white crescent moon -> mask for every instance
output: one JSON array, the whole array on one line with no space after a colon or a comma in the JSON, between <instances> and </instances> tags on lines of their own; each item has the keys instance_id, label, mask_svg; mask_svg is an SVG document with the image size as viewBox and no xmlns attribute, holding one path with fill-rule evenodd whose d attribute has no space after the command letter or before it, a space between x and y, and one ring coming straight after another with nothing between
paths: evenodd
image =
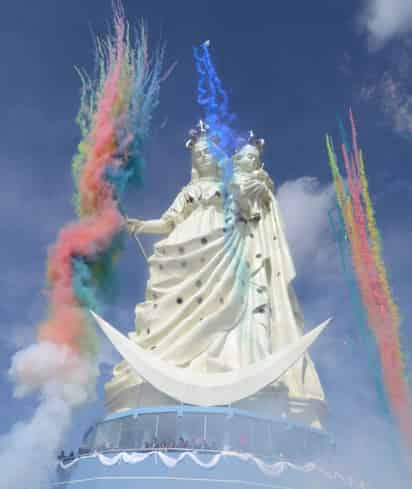
<instances>
[{"instance_id":1,"label":"white crescent moon","mask_svg":"<svg viewBox=\"0 0 412 489\"><path fill-rule=\"evenodd\" d=\"M145 350L130 340L95 313L90 311L100 327L119 353L141 377L160 391L183 403L201 406L209 406L228 405L255 394L266 386L276 381L299 360L331 320L330 318L290 345L261 361L239 369L227 372L211 374L197 373L185 368L176 367L160 359L154 354Z\"/></svg>"}]
</instances>

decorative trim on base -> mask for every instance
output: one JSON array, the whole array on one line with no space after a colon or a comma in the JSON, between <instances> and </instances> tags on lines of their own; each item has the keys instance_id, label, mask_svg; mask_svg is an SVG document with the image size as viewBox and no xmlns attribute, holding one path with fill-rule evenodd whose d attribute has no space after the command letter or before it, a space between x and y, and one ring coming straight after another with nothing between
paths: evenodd
<instances>
[{"instance_id":1,"label":"decorative trim on base","mask_svg":"<svg viewBox=\"0 0 412 489\"><path fill-rule=\"evenodd\" d=\"M96 453L89 456L77 458L67 463L59 462L60 469L66 470L70 468L81 460L87 458L94 458L99 460L104 466L112 466L121 462L129 464L135 464L140 463L151 457L155 457L156 463L158 459L168 468L173 468L183 460L188 457L196 464L202 468L207 469L211 469L217 466L222 459L233 457L245 462L250 462L254 463L261 473L269 477L278 477L283 474L286 470L292 470L304 473L318 472L321 475L330 480L338 480L345 484L347 487L359 489L367 489L366 485L363 481L359 482L355 481L350 477L346 477L337 472L329 472L323 469L314 463L308 463L303 465L299 465L286 461L279 461L272 464L267 463L251 454L225 451L219 452L213 455L209 461L205 462L199 458L195 452L184 452L175 458L161 451L156 451L146 452L121 452L111 457L100 453ZM270 485L262 485L262 487L275 487Z\"/></svg>"}]
</instances>

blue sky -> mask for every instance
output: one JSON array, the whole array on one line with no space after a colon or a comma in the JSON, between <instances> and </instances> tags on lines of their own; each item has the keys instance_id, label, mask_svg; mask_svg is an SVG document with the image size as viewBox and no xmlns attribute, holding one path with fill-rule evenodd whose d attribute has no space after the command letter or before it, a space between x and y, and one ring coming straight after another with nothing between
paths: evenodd
<instances>
[{"instance_id":1,"label":"blue sky","mask_svg":"<svg viewBox=\"0 0 412 489\"><path fill-rule=\"evenodd\" d=\"M127 194L126 209L130 215L143 218L158 217L189 177L189 156L184 147L186 133L200 116L196 101L196 77L191 47L210 38L212 55L228 93L239 131L253 128L256 134L266 139L265 164L276 185L298 271L296 287L310 327L333 313L337 319L313 353L323 380L337 432L346 423L372 412L375 397L355 317L351 314L345 284L339 272L336 250L327 225L327 211L333 203L324 139L326 131L337 137L336 115L353 108L358 125L378 221L382 233L386 262L394 291L403 316L404 350L412 350L410 283L412 268L409 245L412 235L411 209L412 101L410 89L412 8L402 0L287 2L184 1L173 2L157 0L123 1L130 22L146 19L153 40L167 40L167 63L179 62L171 77L164 84L149 147L145 187ZM70 163L80 136L74 120L79 106L80 81L73 66L93 69L93 33L104 34L111 19L111 2L106 0L58 2L52 0L3 2L0 20L0 53L3 75L0 79L0 148L1 168L0 193L2 253L0 259L2 300L0 304L0 434L8 432L13 424L30 416L37 402L35 396L18 402L6 374L13 353L33 340L36 326L47 312L43 294L47 250L62 225L74 217L70 199L73 191ZM125 332L132 328L134 304L143 298L147 269L132 239L119 263L119 298L107 310L105 316ZM78 410L66 446L75 446L88 423L103 414L102 388L117 357L104 342L97 401Z\"/></svg>"}]
</instances>

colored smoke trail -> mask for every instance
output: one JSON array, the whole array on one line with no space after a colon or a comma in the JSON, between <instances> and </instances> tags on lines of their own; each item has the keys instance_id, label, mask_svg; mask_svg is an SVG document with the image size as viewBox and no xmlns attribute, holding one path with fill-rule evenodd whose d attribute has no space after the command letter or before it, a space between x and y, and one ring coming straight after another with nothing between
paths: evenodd
<instances>
[{"instance_id":1,"label":"colored smoke trail","mask_svg":"<svg viewBox=\"0 0 412 489\"><path fill-rule=\"evenodd\" d=\"M146 32L141 25L136 43L132 45L122 8L116 3L113 35L97 42L98 79L94 82L84 73L80 73L83 84L80 112L77 119L83 137L73 162L73 172L76 182L75 203L78 219L62 228L49 252L47 273L49 306L48 317L39 327L38 342L14 355L8 376L15 382L15 397L20 398L32 392L38 393L40 402L33 416L26 423L17 423L8 434L0 439L0 463L3 469L2 481L8 489L21 489L29 484L32 489L44 487L55 464L57 452L70 425L73 409L93 397L98 370L95 354L97 349L94 330L88 323L88 309L98 309L100 296L107 288L114 260L121 250L124 221L120 207L122 193L129 182L141 181L143 168L142 145L148 133L153 109L158 105L163 55L163 48L159 49L149 58Z\"/></svg>"},{"instance_id":2,"label":"colored smoke trail","mask_svg":"<svg viewBox=\"0 0 412 489\"><path fill-rule=\"evenodd\" d=\"M210 41L205 41L199 46L193 48L195 66L198 74L197 95L197 101L204 112L203 116L208 128L208 148L211 155L215 158L221 171L220 182L220 190L224 199L223 203L224 219L226 223L235 223L240 213L237 195L239 189L234 181L234 167L232 155L247 142L247 138L239 137L233 126L236 117L229 109L229 97L216 70L209 51ZM239 261L236 274L236 280L239 284L246 278L247 283L251 283L246 259L242 257ZM230 233L225 233L225 242L228 252L236 256L236 248L231 247Z\"/></svg>"},{"instance_id":3,"label":"colored smoke trail","mask_svg":"<svg viewBox=\"0 0 412 489\"><path fill-rule=\"evenodd\" d=\"M362 153L358 146L356 126L351 110L350 113L352 149L343 136L342 155L347 178L346 185L340 173L331 137L327 136L326 141L330 165L335 186L337 199L345 226L351 252L353 266L364 306L367 314L368 324L374 336L379 354L381 374L387 398L393 414L397 420L401 433L408 447L412 450L412 405L404 366L399 333L400 325L400 314L392 295L381 251L381 241L369 192Z\"/></svg>"},{"instance_id":4,"label":"colored smoke trail","mask_svg":"<svg viewBox=\"0 0 412 489\"><path fill-rule=\"evenodd\" d=\"M206 41L199 46L193 48L196 69L198 74L198 86L197 101L204 111L204 118L206 123L209 127L212 141L215 138L217 144L210 144L210 151L217 160L222 171L222 189L225 195L229 194L228 188L232 179L233 173L233 164L229 155L234 152L237 142L235 132L231 126L235 119L234 115L229 110L229 103L228 96L218 75L211 58L209 51L210 42ZM226 207L231 203L226 202Z\"/></svg>"},{"instance_id":5,"label":"colored smoke trail","mask_svg":"<svg viewBox=\"0 0 412 489\"><path fill-rule=\"evenodd\" d=\"M78 119L82 134L78 152L73 161L73 173L76 180L77 191L75 202L79 220L63 228L49 254L48 275L50 287L50 317L40 328L39 339L66 345L76 351L93 351L93 339L87 324L86 309L98 308L98 293L104 289L109 281L113 263L122 246L123 217L119 208L121 195L129 181L141 181L143 169L142 144L148 132L152 113L158 102L163 50L158 50L153 59L149 59L146 33L141 25L137 46L133 47L130 40L129 31L121 10L115 14L114 36L98 43L98 57L99 79L93 83L82 73L83 88Z\"/></svg>"},{"instance_id":6,"label":"colored smoke trail","mask_svg":"<svg viewBox=\"0 0 412 489\"><path fill-rule=\"evenodd\" d=\"M221 170L221 192L224 197L223 208L226 222L234 221L238 212L232 184L234 168L231 156L234 152L239 141L232 126L236 116L229 111L229 99L213 63L209 50L210 42L206 41L198 47L193 48L195 66L198 74L197 95L197 101L204 112L204 119L209 129L209 150L217 162Z\"/></svg>"},{"instance_id":7,"label":"colored smoke trail","mask_svg":"<svg viewBox=\"0 0 412 489\"><path fill-rule=\"evenodd\" d=\"M226 154L231 154L235 148L235 134L231 126L235 119L234 115L229 110L229 103L228 96L216 71L209 52L210 41L206 41L199 46L193 48L195 64L198 74L198 93L197 100L199 105L204 108L205 114L205 121L209 126L212 133L218 137L219 141L219 145Z\"/></svg>"}]
</instances>

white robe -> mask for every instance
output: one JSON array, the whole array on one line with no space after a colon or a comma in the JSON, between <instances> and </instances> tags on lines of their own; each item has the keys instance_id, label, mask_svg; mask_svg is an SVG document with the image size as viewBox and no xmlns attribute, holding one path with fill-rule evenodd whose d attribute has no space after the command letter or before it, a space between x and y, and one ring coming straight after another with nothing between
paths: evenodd
<instances>
[{"instance_id":1,"label":"white robe","mask_svg":"<svg viewBox=\"0 0 412 489\"><path fill-rule=\"evenodd\" d=\"M136 307L136 332L129 336L140 345L174 365L209 373L237 369L264 358L279 348L294 341L303 334L303 319L291 283L295 275L276 200L271 190L271 181L263 170L252 173L238 167L233 180L236 188L237 214L224 212L221 182L215 178L200 178L189 183L179 194L163 217L173 222L175 228L167 237L156 244L154 254L149 258L150 272L145 301ZM280 381L288 389L290 397L324 400L324 395L316 371L309 355L305 355ZM261 219L250 220L257 213Z\"/></svg>"}]
</instances>

